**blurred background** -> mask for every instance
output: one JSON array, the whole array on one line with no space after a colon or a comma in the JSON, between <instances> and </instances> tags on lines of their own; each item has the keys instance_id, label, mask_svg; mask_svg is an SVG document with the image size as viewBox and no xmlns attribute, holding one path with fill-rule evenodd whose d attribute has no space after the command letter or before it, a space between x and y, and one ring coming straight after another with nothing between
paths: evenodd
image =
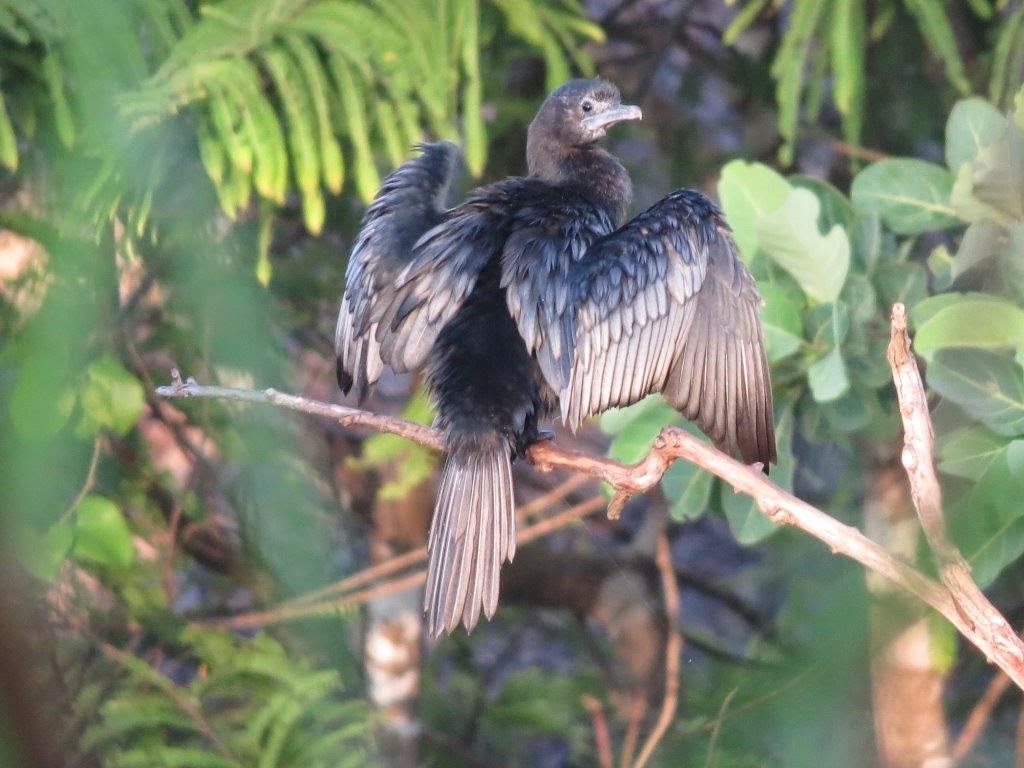
<instances>
[{"instance_id":1,"label":"blurred background","mask_svg":"<svg viewBox=\"0 0 1024 768\"><path fill-rule=\"evenodd\" d=\"M776 530L750 502L691 466L673 466L658 492L630 501L617 522L605 519L606 490L588 479L515 467L521 529L534 533L503 573L502 602L494 621L430 644L422 634L418 583L438 456L407 441L263 406L157 397L174 367L208 385L279 389L338 403L331 341L347 260L362 213L385 174L426 138L458 140L466 154L465 187L524 171L525 128L546 92L572 76L601 74L644 110L644 122L616 128L610 144L633 174L637 211L682 185L699 188L720 200L766 302L762 312L775 387L780 463L771 478L929 571L931 567L898 459L899 425L885 353L891 303L907 302L931 397L948 520L976 578L1015 627L1024 627L1024 10L1020 0L244 0L0 0L0 762L15 766L636 766L673 675L679 705L647 765L720 767L1024 766L1022 698L943 620L796 530ZM635 462L661 428L681 419L654 398L556 438L559 445ZM429 423L431 410L415 377L386 376L367 408ZM654 552L667 539L679 601L666 600ZM663 659L682 639L677 668Z\"/></svg>"}]
</instances>

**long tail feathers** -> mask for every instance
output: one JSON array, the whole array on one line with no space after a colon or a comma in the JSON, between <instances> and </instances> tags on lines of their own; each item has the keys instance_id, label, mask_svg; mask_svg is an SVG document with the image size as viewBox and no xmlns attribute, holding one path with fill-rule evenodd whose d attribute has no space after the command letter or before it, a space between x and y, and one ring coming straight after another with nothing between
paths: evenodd
<instances>
[{"instance_id":1,"label":"long tail feathers","mask_svg":"<svg viewBox=\"0 0 1024 768\"><path fill-rule=\"evenodd\" d=\"M428 542L429 558L425 596L425 608L430 636L435 637L452 631L461 621L469 631L476 625L481 609L488 620L494 615L498 601L500 568L503 562L512 559L515 549L515 514L509 449L503 443L490 448L452 452L446 455Z\"/></svg>"}]
</instances>

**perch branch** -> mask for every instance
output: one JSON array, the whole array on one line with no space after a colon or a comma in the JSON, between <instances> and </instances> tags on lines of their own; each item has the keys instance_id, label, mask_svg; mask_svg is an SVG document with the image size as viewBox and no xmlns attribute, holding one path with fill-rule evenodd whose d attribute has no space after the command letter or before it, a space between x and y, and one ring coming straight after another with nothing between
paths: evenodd
<instances>
[{"instance_id":1,"label":"perch branch","mask_svg":"<svg viewBox=\"0 0 1024 768\"><path fill-rule=\"evenodd\" d=\"M1000 612L992 605L972 578L969 565L948 535L943 512L941 488L934 467L934 436L923 382L911 346L907 328L907 313L903 303L895 303L892 310L891 331L888 355L899 403L904 432L904 447L900 458L909 479L913 504L936 560L941 580L948 590L962 619L980 633L988 637L1008 662L1015 662L1019 675L1024 666L1024 644Z\"/></svg>"},{"instance_id":2,"label":"perch branch","mask_svg":"<svg viewBox=\"0 0 1024 768\"><path fill-rule=\"evenodd\" d=\"M826 544L832 551L852 559L910 592L942 614L994 664L1004 671L1024 691L1024 649L1009 624L984 611L978 619L965 616L948 588L894 557L856 528L846 525L774 484L756 467L746 466L680 428L664 428L646 457L631 467L613 460L558 448L549 440L531 445L526 456L542 471L563 467L607 482L621 493L643 493L657 484L668 467L677 459L687 460L725 481L737 492L752 497L760 511L777 524L795 526ZM443 439L437 430L395 418L283 394L273 390L256 391L202 386L191 379L184 381L175 373L171 386L158 387L157 394L166 397L210 397L273 405L332 419L345 426L364 426L401 436L440 451Z\"/></svg>"}]
</instances>

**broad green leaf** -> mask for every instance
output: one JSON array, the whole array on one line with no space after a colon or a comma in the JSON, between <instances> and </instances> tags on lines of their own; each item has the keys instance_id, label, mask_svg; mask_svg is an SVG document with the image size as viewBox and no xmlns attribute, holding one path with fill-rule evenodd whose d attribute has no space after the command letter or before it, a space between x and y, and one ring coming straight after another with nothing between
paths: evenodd
<instances>
[{"instance_id":1,"label":"broad green leaf","mask_svg":"<svg viewBox=\"0 0 1024 768\"><path fill-rule=\"evenodd\" d=\"M662 488L670 507L670 513L673 519L679 521L693 518L702 514L707 507L714 478L709 472L688 462L676 461L662 477Z\"/></svg>"},{"instance_id":2,"label":"broad green leaf","mask_svg":"<svg viewBox=\"0 0 1024 768\"><path fill-rule=\"evenodd\" d=\"M784 290L772 283L764 283L758 287L765 304L759 309L764 332L765 349L769 362L774 362L795 353L802 343L802 323L799 305L792 301Z\"/></svg>"},{"instance_id":3,"label":"broad green leaf","mask_svg":"<svg viewBox=\"0 0 1024 768\"><path fill-rule=\"evenodd\" d=\"M814 363L807 369L808 384L814 399L818 402L828 402L836 400L844 395L849 390L849 380L840 348L835 346L827 355Z\"/></svg>"},{"instance_id":4,"label":"broad green leaf","mask_svg":"<svg viewBox=\"0 0 1024 768\"><path fill-rule=\"evenodd\" d=\"M1010 452L1017 453L1024 442L1019 440L1006 446L997 453L977 482L973 490L958 503L950 505L948 516L952 535L972 567L972 576L982 588L988 586L1006 566L1024 554L1024 506L1019 502L1024 496L1024 477L1011 465Z\"/></svg>"},{"instance_id":5,"label":"broad green leaf","mask_svg":"<svg viewBox=\"0 0 1024 768\"><path fill-rule=\"evenodd\" d=\"M932 163L915 159L889 159L874 163L857 174L852 183L851 199L858 212L878 214L889 228L900 234L917 234L928 230L950 228L960 223L950 203L950 193L954 179L947 169Z\"/></svg>"},{"instance_id":6,"label":"broad green leaf","mask_svg":"<svg viewBox=\"0 0 1024 768\"><path fill-rule=\"evenodd\" d=\"M875 283L882 306L888 308L897 302L901 302L910 307L915 306L926 298L928 294L928 274L922 265L916 262L908 261L886 264L875 271Z\"/></svg>"},{"instance_id":7,"label":"broad green leaf","mask_svg":"<svg viewBox=\"0 0 1024 768\"><path fill-rule=\"evenodd\" d=\"M805 189L815 194L821 206L818 221L819 230L828 231L835 225L839 225L848 232L853 228L856 216L852 206L846 196L833 185L819 178L800 174L788 176L788 180L792 186Z\"/></svg>"},{"instance_id":8,"label":"broad green leaf","mask_svg":"<svg viewBox=\"0 0 1024 768\"><path fill-rule=\"evenodd\" d=\"M77 432L84 436L92 435L101 429L108 429L118 434L126 434L135 424L141 415L144 404L144 392L141 383L115 358L106 356L91 362L87 372L87 382L81 394L83 417Z\"/></svg>"},{"instance_id":9,"label":"broad green leaf","mask_svg":"<svg viewBox=\"0 0 1024 768\"><path fill-rule=\"evenodd\" d=\"M757 228L759 240L764 250L796 279L810 299L820 302L831 302L837 298L845 281L849 265L850 249L846 231L835 225L826 235L822 235L817 224L820 207L817 197L806 189L795 188L789 191L782 206L773 212L760 217Z\"/></svg>"},{"instance_id":10,"label":"broad green leaf","mask_svg":"<svg viewBox=\"0 0 1024 768\"><path fill-rule=\"evenodd\" d=\"M1003 227L988 219L973 222L965 232L952 263L952 276L956 278L991 259L1005 255L1011 242L1010 233Z\"/></svg>"},{"instance_id":11,"label":"broad green leaf","mask_svg":"<svg viewBox=\"0 0 1024 768\"><path fill-rule=\"evenodd\" d=\"M748 496L735 493L731 487L723 484L721 492L722 507L733 534L740 543L750 545L762 540L776 530L777 526L762 513ZM770 468L769 479L785 490L792 490L794 467L792 451L792 442L794 419L792 409L787 408L778 414L776 425L776 439L778 458L778 464Z\"/></svg>"},{"instance_id":12,"label":"broad green leaf","mask_svg":"<svg viewBox=\"0 0 1024 768\"><path fill-rule=\"evenodd\" d=\"M110 499L97 495L87 495L77 508L73 552L77 558L112 569L123 569L129 567L134 561L135 554L130 531L120 510Z\"/></svg>"},{"instance_id":13,"label":"broad green leaf","mask_svg":"<svg viewBox=\"0 0 1024 768\"><path fill-rule=\"evenodd\" d=\"M926 375L929 386L944 397L954 402L997 434L1015 436L1024 434L1024 377L1020 368L1010 357L980 349L967 348L951 350L939 350L927 368Z\"/></svg>"},{"instance_id":14,"label":"broad green leaf","mask_svg":"<svg viewBox=\"0 0 1024 768\"><path fill-rule=\"evenodd\" d=\"M938 461L938 469L946 474L978 481L997 454L1007 446L1007 440L980 426L962 427L937 439Z\"/></svg>"},{"instance_id":15,"label":"broad green leaf","mask_svg":"<svg viewBox=\"0 0 1024 768\"><path fill-rule=\"evenodd\" d=\"M939 348L954 347L976 347L985 348L1018 347L1024 344L1024 311L1011 302L994 297L980 298L973 295L954 302L944 302L943 307L930 315L929 319L918 327L913 341L915 350L923 356Z\"/></svg>"},{"instance_id":16,"label":"broad green leaf","mask_svg":"<svg viewBox=\"0 0 1024 768\"><path fill-rule=\"evenodd\" d=\"M54 360L44 355L33 355L24 362L17 374L8 404L12 423L20 438L32 441L44 441L58 433L67 423L76 402L75 392L64 383L60 360Z\"/></svg>"},{"instance_id":17,"label":"broad green leaf","mask_svg":"<svg viewBox=\"0 0 1024 768\"><path fill-rule=\"evenodd\" d=\"M1018 127L1013 120L1005 120L1003 132L993 141L981 149L973 160L963 165L957 179L957 184L988 209L996 211L1003 217L995 219L1005 224L1024 221L1024 129Z\"/></svg>"},{"instance_id":18,"label":"broad green leaf","mask_svg":"<svg viewBox=\"0 0 1024 768\"><path fill-rule=\"evenodd\" d=\"M723 167L718 187L718 195L740 252L746 262L750 263L758 251L758 223L763 216L774 211L783 205L790 190L790 184L778 173L764 164L733 160Z\"/></svg>"},{"instance_id":19,"label":"broad green leaf","mask_svg":"<svg viewBox=\"0 0 1024 768\"><path fill-rule=\"evenodd\" d=\"M956 173L962 164L975 158L983 147L987 146L1001 134L1006 121L1004 116L995 106L977 96L957 102L950 114L946 126L946 141L945 154L947 165L952 172Z\"/></svg>"},{"instance_id":20,"label":"broad green leaf","mask_svg":"<svg viewBox=\"0 0 1024 768\"><path fill-rule=\"evenodd\" d=\"M67 557L72 547L74 534L72 526L67 522L57 522L50 526L42 536L28 529L18 531L17 536L22 541L18 549L19 556L30 573L43 581L51 581L57 576L61 566Z\"/></svg>"}]
</instances>

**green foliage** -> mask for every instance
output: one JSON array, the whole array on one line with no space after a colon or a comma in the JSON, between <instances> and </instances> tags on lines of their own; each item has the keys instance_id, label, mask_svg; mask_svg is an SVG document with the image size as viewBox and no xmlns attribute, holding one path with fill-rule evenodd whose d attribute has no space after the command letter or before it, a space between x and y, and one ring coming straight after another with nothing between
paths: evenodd
<instances>
[{"instance_id":1,"label":"green foliage","mask_svg":"<svg viewBox=\"0 0 1024 768\"><path fill-rule=\"evenodd\" d=\"M257 766L264 768L339 766L354 768L371 762L370 713L363 702L344 693L338 673L314 668L305 661L291 658L280 644L265 635L244 641L213 630L188 630L180 639L194 651L192 681L184 685L177 685L140 658L119 651L112 655L125 674L116 694L101 705L99 720L84 733L82 750L99 749L105 757L105 766L215 767Z\"/></svg>"},{"instance_id":2,"label":"green foliage","mask_svg":"<svg viewBox=\"0 0 1024 768\"><path fill-rule=\"evenodd\" d=\"M723 167L719 194L742 255L758 279L768 355L773 365L780 464L771 477L786 488L793 482L791 435L796 424L811 443L832 440L852 449L854 440L893 437L897 427L885 350L889 309L895 300L909 304L915 331L915 349L928 359L927 385L959 414L939 437L941 470L977 483L952 495L952 522L976 568L988 581L1024 552L1023 511L1014 503L1023 470L1009 459L1019 457L1024 439L1024 282L1020 265L1024 262L1024 110L1024 94L1008 116L978 98L963 100L952 110L946 130L948 167L900 157L869 165L853 179L849 201L830 185L797 177L787 180L764 165L735 161ZM723 513L738 540L752 543L772 533L773 527L748 500L723 489L718 500L690 469L673 468L662 482L676 518L694 516L709 504ZM682 421L666 404L653 399L605 416L601 426L615 435L610 454L623 461L637 461L663 425ZM942 230L961 233L955 255L928 261L948 270L946 288L960 277L987 271L996 275L991 292L953 292L927 297L929 272L912 254L920 236ZM985 510L981 515L968 512L975 503Z\"/></svg>"},{"instance_id":3,"label":"green foliage","mask_svg":"<svg viewBox=\"0 0 1024 768\"><path fill-rule=\"evenodd\" d=\"M948 4L943 0L891 0L871 6L859 0L789 0L788 23L770 69L775 81L779 131L783 140L778 156L783 165L791 164L802 115L813 122L819 112L825 78L832 77L832 98L842 118L844 139L855 147L861 142L868 77L867 66L868 45L879 40L891 27L898 6L912 18L920 35L932 55L942 63L946 81L958 95L966 96L974 90L955 37ZM1005 104L1014 91L1014 80L1024 69L1024 9L1014 10L1000 23L988 0L954 0L990 26L999 39L991 66L991 98L998 104ZM767 0L747 0L723 35L724 43L732 46L769 6ZM871 9L874 19L866 18ZM772 12L780 3L772 3Z\"/></svg>"},{"instance_id":4,"label":"green foliage","mask_svg":"<svg viewBox=\"0 0 1024 768\"><path fill-rule=\"evenodd\" d=\"M132 565L135 555L130 532L121 511L115 503L108 499L97 495L89 495L84 498L76 509L76 518L73 535L74 539L72 551L75 557L95 565L110 569L126 569Z\"/></svg>"},{"instance_id":5,"label":"green foliage","mask_svg":"<svg viewBox=\"0 0 1024 768\"><path fill-rule=\"evenodd\" d=\"M380 186L375 156L386 153L389 165L399 164L417 143L431 136L458 140L463 134L469 170L478 177L484 169L487 135L481 112L484 87L479 59L481 35L507 30L524 48L538 52L547 64L549 85L566 79L574 65L589 73L593 66L577 51L580 40L602 40L601 28L587 21L576 3L455 0L437 3L420 0L288 0L227 0L203 3L194 15L181 0L164 4L135 0L121 0L120 11L138 26L139 44L153 39L134 59L147 59L138 79L109 100L120 118L120 131L132 137L155 129L179 113L193 124L199 155L224 211L232 220L248 208L254 196L281 206L292 188L299 192L304 223L313 234L321 232L326 214L325 193L340 194L349 175L361 197L368 201ZM0 3L0 163L14 170L20 157L10 109L15 102L25 127L35 124L40 105L24 103L4 86L25 70L45 83L49 98L46 110L59 140L69 148L77 138L76 115L96 106L75 103L90 96L63 55L61 26L40 23L52 13L40 3ZM172 167L156 161L154 174L133 201L110 200L120 182L114 161L95 141L89 148L108 157L95 188L107 191L92 202L98 213L110 213L121 201L145 210L161 175L171 173ZM81 12L66 7L67 19Z\"/></svg>"}]
</instances>

